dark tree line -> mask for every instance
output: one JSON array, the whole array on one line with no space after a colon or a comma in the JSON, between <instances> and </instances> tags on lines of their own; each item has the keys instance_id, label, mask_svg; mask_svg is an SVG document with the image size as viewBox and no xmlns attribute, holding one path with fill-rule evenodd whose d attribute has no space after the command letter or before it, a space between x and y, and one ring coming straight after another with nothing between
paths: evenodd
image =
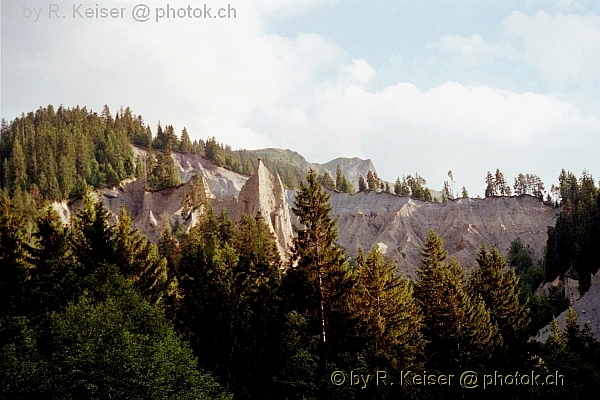
<instances>
[{"instance_id":1,"label":"dark tree line","mask_svg":"<svg viewBox=\"0 0 600 400\"><path fill-rule=\"evenodd\" d=\"M101 114L89 111L85 108L66 109L61 106L56 111L52 105L14 119L10 124L3 124L0 139L0 173L1 185L11 196L29 193L35 198L57 200L84 193L87 185L98 187L118 185L120 181L132 175L134 171L133 158L130 142L141 139L148 132L142 120L132 115L129 110L119 112L114 118L106 105Z\"/></svg>"},{"instance_id":2,"label":"dark tree line","mask_svg":"<svg viewBox=\"0 0 600 400\"><path fill-rule=\"evenodd\" d=\"M3 397L94 398L110 393L113 397L166 398L227 398L224 388L240 399L361 399L398 397L423 398L481 397L481 390L464 391L459 385L422 387L402 385L351 385L351 374L374 375L385 370L388 381L398 383L408 370L411 374L460 374L463 370L549 371L555 367L565 374L565 388L504 387L484 394L497 398L579 395L589 382L598 382L597 343L590 338L589 329L571 321L567 333L557 332L547 344L527 343L530 312L520 296L517 276L497 249L482 247L476 261L478 267L469 275L443 248L443 240L431 230L424 243L417 281L411 281L397 274L396 265L375 248L351 260L336 243L337 233L327 195L311 170L296 195L294 211L302 225L297 228L288 264L282 264L273 236L260 214L244 217L234 224L224 212L217 216L203 199L189 199L200 213L199 224L175 237L167 223L156 247L132 227L129 216L123 208L114 227L108 225L108 212L90 196L66 227L50 209L41 214L31 237L6 195L0 203L0 292L4 306L0 318L0 389ZM341 371L346 380L344 384L332 378L333 371ZM591 373L583 379L577 371L582 367Z\"/></svg>"},{"instance_id":3,"label":"dark tree line","mask_svg":"<svg viewBox=\"0 0 600 400\"><path fill-rule=\"evenodd\" d=\"M528 342L533 327L561 311L537 303L522 292L532 292L540 278L522 243L515 242L510 255L511 270L497 248L482 246L470 276L444 249L442 239L432 230L424 241L417 280L410 281L397 273L395 264L374 247L352 260L336 242L337 232L324 186L344 188L344 175L318 177L314 171L296 177L298 190L293 209L300 222L287 264L280 259L274 237L260 214L233 223L224 212L217 216L202 196L192 190L184 200L185 213L198 212L201 220L187 233L165 223L157 246L137 231L123 208L113 226L108 225L108 211L90 195L85 195L85 204L66 226L41 200L66 197L60 186L67 182L69 163L60 159L73 155L70 144L80 126L79 142L89 145L90 175L79 175L75 156L75 179L82 179L82 188L108 185L109 164L118 180L134 174L145 177L151 189L178 184L170 151L196 152L223 166L244 169L245 160L212 138L191 142L185 128L178 137L171 126L158 126L155 138L142 120L125 109L112 118L107 107L100 116L80 109L55 111L50 106L2 126L2 191L0 198L0 392L2 398L227 398L262 399L481 398L580 398L587 388L600 383L598 343L592 339L589 327L580 326L572 314L563 333L556 326L548 343ZM553 277L572 267L582 276L597 269L600 197L593 179L584 173L580 180L563 171L559 178L561 214L549 237L543 273ZM461 374L464 370L552 373L558 369L565 377L565 387L519 386L467 391L457 386L353 385L351 376L385 373L389 382L397 382L407 374ZM426 181L417 174L396 180L395 193L427 200ZM49 150L30 147L40 137L60 155L53 166L38 166ZM153 150L146 162L133 166L130 142ZM49 185L37 185L54 168L58 193L43 191ZM373 173L363 181L364 188L383 189ZM497 173L491 184L501 194L507 184ZM341 371L345 384L332 378L333 371ZM118 175L120 161L125 175Z\"/></svg>"},{"instance_id":4,"label":"dark tree line","mask_svg":"<svg viewBox=\"0 0 600 400\"><path fill-rule=\"evenodd\" d=\"M571 269L578 273L580 286L584 292L590 285L591 274L597 273L600 266L600 260L597 249L600 248L600 191L591 175L584 172L578 180L573 173L562 170L559 176L559 183L556 189L559 195L558 204L562 208L554 227L548 229L548 239L546 249L546 280L550 281Z\"/></svg>"}]
</instances>

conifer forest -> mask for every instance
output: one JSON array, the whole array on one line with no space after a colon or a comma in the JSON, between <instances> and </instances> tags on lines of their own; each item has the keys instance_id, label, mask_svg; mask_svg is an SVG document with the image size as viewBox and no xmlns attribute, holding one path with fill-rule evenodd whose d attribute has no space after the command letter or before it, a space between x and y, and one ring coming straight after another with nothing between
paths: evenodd
<instances>
[{"instance_id":1,"label":"conifer forest","mask_svg":"<svg viewBox=\"0 0 600 400\"><path fill-rule=\"evenodd\" d=\"M285 255L279 253L275 237L260 212L234 220L225 212L217 212L202 195L186 206L197 210L198 221L187 231L165 223L155 244L133 225L129 212L124 206L113 220L96 192L126 180L142 180L148 193L183 185L172 154L198 154L215 165L246 176L254 174L258 164L253 150L235 150L213 137L195 141L184 127L180 132L167 124L150 127L127 107L114 113L106 106L101 111L50 105L1 123L0 148L0 399L292 399L584 399L600 386L600 345L586 321L579 320L563 290L552 289L546 294L535 290L542 284L575 272L579 277L581 294L587 292L600 265L600 190L595 179L585 171L579 176L562 169L546 198L544 184L536 175L522 173L511 183L498 171L481 175L486 197L530 195L558 210L555 226L550 226L543 257L534 259L526 244L516 235L508 252L483 242L470 272L445 250L444 237L432 230L423 241L420 265L414 265L416 278L405 277L378 247L359 249L356 258L338 244L338 228L331 212L330 193L377 192L427 202L454 200L448 183L436 199L419 173L400 175L394 184L384 181L371 172L352 182L338 169L334 177L281 159L262 157L265 167L296 194L290 209L295 217L293 242ZM81 198L84 205L64 222L52 207L52 202ZM545 342L536 337L539 330L550 323L553 330ZM567 311L566 327L561 328L555 318ZM144 160L134 157L134 146L149 154Z\"/></svg>"}]
</instances>

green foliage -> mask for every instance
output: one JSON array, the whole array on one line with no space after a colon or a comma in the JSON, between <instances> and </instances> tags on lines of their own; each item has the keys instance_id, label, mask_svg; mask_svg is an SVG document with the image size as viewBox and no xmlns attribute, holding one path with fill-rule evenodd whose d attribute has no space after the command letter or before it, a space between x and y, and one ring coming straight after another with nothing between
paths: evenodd
<instances>
[{"instance_id":1,"label":"green foliage","mask_svg":"<svg viewBox=\"0 0 600 400\"><path fill-rule=\"evenodd\" d=\"M236 227L224 213L218 219L209 206L197 225L182 239L181 254L178 269L178 279L182 297L177 317L185 334L189 338L202 366L215 372L223 382L233 386L235 394L245 398L259 398L271 384L277 365L273 363L280 339L279 335L278 300L280 259L273 236L260 213L254 218L244 215Z\"/></svg>"},{"instance_id":2,"label":"green foliage","mask_svg":"<svg viewBox=\"0 0 600 400\"><path fill-rule=\"evenodd\" d=\"M521 195L528 194L532 195L537 198L543 199L544 194L545 190L544 185L542 181L537 175L533 174L524 174L520 173L514 180L514 186L513 186L515 195Z\"/></svg>"},{"instance_id":3,"label":"green foliage","mask_svg":"<svg viewBox=\"0 0 600 400\"><path fill-rule=\"evenodd\" d=\"M502 174L498 168L493 176L488 170L486 177L485 197L502 196L510 196L512 192L510 187Z\"/></svg>"},{"instance_id":4,"label":"green foliage","mask_svg":"<svg viewBox=\"0 0 600 400\"><path fill-rule=\"evenodd\" d=\"M415 173L415 176L410 175L401 177L403 179L397 178L397 179L394 185L394 193L400 196L409 196L417 200L432 201L431 193L426 186L426 180L417 173Z\"/></svg>"},{"instance_id":5,"label":"green foliage","mask_svg":"<svg viewBox=\"0 0 600 400\"><path fill-rule=\"evenodd\" d=\"M594 179L584 172L579 180L571 173L566 173L563 169L559 177L560 204L562 208L554 227L548 229L548 238L546 248L546 280L550 281L572 268L578 273L580 288L585 292L590 284L592 274L596 273L600 264L597 250L600 246L600 190L595 185Z\"/></svg>"},{"instance_id":6,"label":"green foliage","mask_svg":"<svg viewBox=\"0 0 600 400\"><path fill-rule=\"evenodd\" d=\"M556 287L549 287L547 295L530 296L528 300L530 309L531 321L529 329L529 333L533 335L542 328L551 322L552 318L558 316L570 306L570 302L566 297L563 290Z\"/></svg>"},{"instance_id":7,"label":"green foliage","mask_svg":"<svg viewBox=\"0 0 600 400\"><path fill-rule=\"evenodd\" d=\"M319 317L322 327L322 341L326 342L326 314L325 306L329 280L329 274L334 274L334 270L345 262L345 252L335 244L337 233L334 220L330 217L331 209L329 202L330 195L324 193L317 181L315 172L311 169L307 177L307 183L301 183L300 189L295 198L293 210L302 225L302 228L294 227L297 235L294 239L292 254L293 265L286 275L286 280L298 280L296 289L302 288L303 292L290 294L293 300L295 294L303 300L304 304L295 304L297 310L315 312Z\"/></svg>"},{"instance_id":8,"label":"green foliage","mask_svg":"<svg viewBox=\"0 0 600 400\"><path fill-rule=\"evenodd\" d=\"M318 176L317 179L320 185L328 189L332 190L336 189L336 184L333 180L333 179L329 173L329 172L325 171L323 174Z\"/></svg>"},{"instance_id":9,"label":"green foliage","mask_svg":"<svg viewBox=\"0 0 600 400\"><path fill-rule=\"evenodd\" d=\"M463 186L462 188L461 195L462 198L469 198L469 195L467 190L466 187Z\"/></svg>"},{"instance_id":10,"label":"green foliage","mask_svg":"<svg viewBox=\"0 0 600 400\"><path fill-rule=\"evenodd\" d=\"M369 253L365 256L360 248L357 260L358 278L356 288L356 299L355 312L359 317L358 329L364 354L365 362L369 369L370 373L376 373L376 369L387 371L391 374L418 366L425 342L421 332L423 315L413 296L413 288L411 283L395 273L396 267L395 263L390 260L386 260L381 252L374 246Z\"/></svg>"},{"instance_id":11,"label":"green foliage","mask_svg":"<svg viewBox=\"0 0 600 400\"><path fill-rule=\"evenodd\" d=\"M149 189L161 189L169 187L178 186L182 183L180 178L179 173L171 156L171 149L170 145L165 148L164 152L160 152L156 154L156 162L152 170L152 175L148 183Z\"/></svg>"},{"instance_id":12,"label":"green foliage","mask_svg":"<svg viewBox=\"0 0 600 400\"><path fill-rule=\"evenodd\" d=\"M202 374L196 369L196 361L188 347L180 341L160 311L146 303L123 278L113 272L103 286L99 287L100 298L84 296L61 311L49 315L49 329L37 332L49 335L48 342L42 350L43 336L37 336L25 325L17 341L3 348L1 362L4 371L9 370L9 377L28 372L26 382L13 378L2 389L5 395L13 396L19 393L38 393L40 397L53 399L80 398L125 397L159 399L197 399L228 398L210 376ZM15 360L19 356L22 365L16 365Z\"/></svg>"},{"instance_id":13,"label":"green foliage","mask_svg":"<svg viewBox=\"0 0 600 400\"><path fill-rule=\"evenodd\" d=\"M552 318L552 333L545 342L534 350L541 356L540 369L539 374L547 374L558 375L560 384L555 385L540 386L534 389L532 398L549 399L579 399L584 398L590 393L590 389L600 384L600 343L593 339L587 325L582 326L578 325L577 316L570 308L566 321L566 327L564 331L560 330L556 319Z\"/></svg>"},{"instance_id":14,"label":"green foliage","mask_svg":"<svg viewBox=\"0 0 600 400\"><path fill-rule=\"evenodd\" d=\"M470 289L474 296L480 296L490 311L490 322L498 327L498 332L506 347L514 344L521 339L529 323L528 308L519 300L518 279L513 269L507 269L507 262L495 246L489 253L483 244L477 259L478 267L473 272L470 278Z\"/></svg>"},{"instance_id":15,"label":"green foliage","mask_svg":"<svg viewBox=\"0 0 600 400\"><path fill-rule=\"evenodd\" d=\"M447 253L443 247L443 240L431 230L422 250L422 263L418 273L419 279L416 285L415 294L423 310L425 327L424 336L427 341L426 350L429 354L428 367L442 371L464 370L484 363L491 355L497 343L498 330L481 296L469 293L463 269L454 260L446 261Z\"/></svg>"},{"instance_id":16,"label":"green foliage","mask_svg":"<svg viewBox=\"0 0 600 400\"><path fill-rule=\"evenodd\" d=\"M366 181L367 179L368 190L375 191L379 189L379 179L377 176L377 174L372 172L373 171L368 171Z\"/></svg>"},{"instance_id":17,"label":"green foliage","mask_svg":"<svg viewBox=\"0 0 600 400\"><path fill-rule=\"evenodd\" d=\"M4 160L2 186L8 189L12 196L18 188L28 192L35 184L41 196L46 199L57 200L76 194L88 183L97 189L106 185L114 185L133 174L133 155L129 143L139 141L145 129L141 119L137 119L129 112L120 112L114 120L106 106L101 116L84 108L65 109L61 106L55 111L52 105L14 119L5 129L0 139L0 160Z\"/></svg>"},{"instance_id":18,"label":"green foliage","mask_svg":"<svg viewBox=\"0 0 600 400\"><path fill-rule=\"evenodd\" d=\"M358 190L359 192L363 192L367 190L367 185L363 177L361 176L359 177L358 186Z\"/></svg>"}]
</instances>

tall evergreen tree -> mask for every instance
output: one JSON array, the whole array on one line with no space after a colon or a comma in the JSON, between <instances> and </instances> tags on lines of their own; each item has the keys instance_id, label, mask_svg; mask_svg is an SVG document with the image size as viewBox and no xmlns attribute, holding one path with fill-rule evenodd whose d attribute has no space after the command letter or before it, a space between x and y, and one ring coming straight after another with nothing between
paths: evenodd
<instances>
[{"instance_id":1,"label":"tall evergreen tree","mask_svg":"<svg viewBox=\"0 0 600 400\"><path fill-rule=\"evenodd\" d=\"M419 278L415 290L415 294L423 310L425 327L424 332L425 339L429 342L426 348L430 367L442 370L454 369L461 370L480 365L490 357L496 344L497 327L490 322L490 313L486 308L482 298L473 296L468 291L463 269L454 260L446 261L447 253L443 246L443 240L431 230L423 247L421 267L418 271Z\"/></svg>"},{"instance_id":2,"label":"tall evergreen tree","mask_svg":"<svg viewBox=\"0 0 600 400\"><path fill-rule=\"evenodd\" d=\"M318 181L321 185L322 186L328 189L332 190L336 188L335 182L333 180L328 171L324 171L323 174L318 176Z\"/></svg>"},{"instance_id":3,"label":"tall evergreen tree","mask_svg":"<svg viewBox=\"0 0 600 400\"><path fill-rule=\"evenodd\" d=\"M20 141L17 137L13 143L10 158L8 164L9 178L12 182L11 189L13 193L18 187L22 190L27 190L27 173L25 156Z\"/></svg>"},{"instance_id":4,"label":"tall evergreen tree","mask_svg":"<svg viewBox=\"0 0 600 400\"><path fill-rule=\"evenodd\" d=\"M378 181L375 174L371 171L368 171L366 181L367 179L368 190L373 190L373 191L378 189L379 185Z\"/></svg>"},{"instance_id":5,"label":"tall evergreen tree","mask_svg":"<svg viewBox=\"0 0 600 400\"><path fill-rule=\"evenodd\" d=\"M336 245L337 231L335 227L335 221L330 217L331 209L329 202L330 195L323 192L317 180L315 171L310 169L307 178L306 183L302 182L295 199L293 210L303 227L294 229L298 235L294 238L292 250L292 264L284 277L288 284L291 308L301 312L308 311L317 316L323 351L322 356L322 367L326 369L326 344L329 339L327 332L330 320L334 312L334 304L339 300L344 283L347 267L345 254L342 248Z\"/></svg>"},{"instance_id":6,"label":"tall evergreen tree","mask_svg":"<svg viewBox=\"0 0 600 400\"><path fill-rule=\"evenodd\" d=\"M343 186L345 178L343 174L342 173L341 166L338 164L336 167L336 178L335 185L336 189L340 191L344 191L343 188Z\"/></svg>"},{"instance_id":7,"label":"tall evergreen tree","mask_svg":"<svg viewBox=\"0 0 600 400\"><path fill-rule=\"evenodd\" d=\"M480 296L490 311L491 323L497 325L499 333L506 346L515 345L518 340L522 339L529 322L528 308L519 300L518 279L513 269L507 269L507 261L494 246L489 253L483 244L477 259L478 267L473 272L470 278L470 289L474 297Z\"/></svg>"},{"instance_id":8,"label":"tall evergreen tree","mask_svg":"<svg viewBox=\"0 0 600 400\"><path fill-rule=\"evenodd\" d=\"M189 135L186 128L184 127L182 131L179 148L180 153L188 153L191 151L192 147L192 143L191 143Z\"/></svg>"},{"instance_id":9,"label":"tall evergreen tree","mask_svg":"<svg viewBox=\"0 0 600 400\"><path fill-rule=\"evenodd\" d=\"M395 274L396 266L393 261L385 259L382 253L374 246L369 253L365 256L361 248L357 257L358 273L358 280L355 312L360 320L359 329L363 336L362 341L365 347L365 360L372 373L376 373L375 369L398 372L403 369L413 368L420 363L421 350L426 345L421 333L423 315L413 296L413 289L411 283L402 277Z\"/></svg>"},{"instance_id":10,"label":"tall evergreen tree","mask_svg":"<svg viewBox=\"0 0 600 400\"><path fill-rule=\"evenodd\" d=\"M358 190L359 192L363 192L367 190L367 185L363 177L361 176L359 176L358 185Z\"/></svg>"},{"instance_id":11,"label":"tall evergreen tree","mask_svg":"<svg viewBox=\"0 0 600 400\"><path fill-rule=\"evenodd\" d=\"M148 302L154 304L164 301L168 294L169 283L174 279L174 272L170 277L167 268L167 260L160 256L156 246L150 242L140 233L139 229L134 229L128 212L122 203L117 222L114 227L114 241L116 260L116 264L119 268L120 273L133 281L135 287Z\"/></svg>"}]
</instances>

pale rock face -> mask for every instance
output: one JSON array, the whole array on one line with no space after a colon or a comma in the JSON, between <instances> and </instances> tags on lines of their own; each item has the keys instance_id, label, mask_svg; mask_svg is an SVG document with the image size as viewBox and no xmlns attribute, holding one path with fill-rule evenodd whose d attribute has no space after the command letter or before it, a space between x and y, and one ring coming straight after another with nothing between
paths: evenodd
<instances>
[{"instance_id":1,"label":"pale rock face","mask_svg":"<svg viewBox=\"0 0 600 400\"><path fill-rule=\"evenodd\" d=\"M259 159L258 167L254 175L250 177L242 188L239 194L235 218L238 221L242 214L247 214L254 216L257 212L261 212L268 226L275 235L280 254L284 260L288 258L287 254L292 241L293 234L292 229L289 206L286 200L286 193L279 175L273 176Z\"/></svg>"},{"instance_id":2,"label":"pale rock face","mask_svg":"<svg viewBox=\"0 0 600 400\"><path fill-rule=\"evenodd\" d=\"M187 220L182 217L181 212L184 197L189 190L193 180L189 181L181 186L169 188L152 192L145 190L145 181L129 180L113 190L92 194L100 197L110 213L109 223L114 223L118 217L121 205L124 204L126 209L130 214L135 227L140 229L152 242L157 242L162 228L159 221L166 216L172 225L176 222L187 226L188 228L197 222L197 218L194 214ZM83 206L82 198L69 202L54 203L53 207L58 213L64 223L68 223L71 215ZM198 176L200 183L205 189L205 194L208 198L213 197L208 188L208 181L203 177Z\"/></svg>"},{"instance_id":3,"label":"pale rock face","mask_svg":"<svg viewBox=\"0 0 600 400\"><path fill-rule=\"evenodd\" d=\"M399 270L408 277L415 278L421 256L420 251L430 229L434 229L440 236L444 237L444 245L450 256L454 256L464 268L471 270L476 264L475 259L483 243L489 247L494 244L503 254L507 254L512 240L518 237L532 248L534 259L540 258L547 239L547 226L554 226L558 210L548 206L532 196L508 197L495 197L487 199L461 199L440 203L424 202L387 193L364 192L351 195L340 193L331 193L331 203L339 232L337 243L346 248L351 256L356 256L358 247L367 251L375 244L398 263Z\"/></svg>"},{"instance_id":4,"label":"pale rock face","mask_svg":"<svg viewBox=\"0 0 600 400\"><path fill-rule=\"evenodd\" d=\"M547 237L547 226L554 226L557 210L530 196L510 197L495 197L487 199L459 199L440 204L420 201L387 193L368 192L351 195L331 191L332 217L337 220L338 238L337 243L346 248L350 256L355 257L359 246L368 251L374 244L398 264L399 271L412 278L416 278L416 270L420 264L420 250L431 228L445 239L444 244L450 255L455 257L468 271L476 265L475 258L482 244L497 246L502 253L507 254L511 241L518 237L533 250L534 259L541 258ZM254 215L260 210L272 231L276 236L278 247L285 260L292 240L292 224L300 225L291 210L295 197L294 190L285 190L278 176L273 176L261 162L254 176L249 178L216 166L199 155L173 153L173 159L185 184L180 187L151 192L145 190L144 183L133 180L124 181L119 187L100 192L104 203L114 215L118 215L120 205L124 202L136 226L154 242L158 239L161 217L166 213L171 223L185 223L188 228L197 222L198 215L194 214L185 221L181 216L182 201L190 185L189 181L195 173L202 177L202 183L215 211L226 210L234 221L238 221L243 213ZM80 201L69 203L55 203L54 207L66 223L74 207L80 207ZM134 157L146 158L144 150L134 147Z\"/></svg>"},{"instance_id":5,"label":"pale rock face","mask_svg":"<svg viewBox=\"0 0 600 400\"><path fill-rule=\"evenodd\" d=\"M574 302L571 306L577 315L578 319L578 324L582 325L587 322L591 329L596 340L600 340L600 271L593 276L589 290L578 300ZM546 341L548 337L552 334L551 324L549 324L538 332L536 339L542 341ZM560 328L564 330L566 326L566 320L568 313L568 309L557 317L557 321Z\"/></svg>"},{"instance_id":6,"label":"pale rock face","mask_svg":"<svg viewBox=\"0 0 600 400\"><path fill-rule=\"evenodd\" d=\"M199 155L193 154L172 153L171 156L177 169L179 170L180 179L184 182L188 182L192 176L197 174L205 178L210 192L219 199L230 199L237 196L242 187L248 178L247 177L221 167L216 166L206 159ZM147 156L147 152L137 147L133 146L134 159L137 161L138 158L144 160Z\"/></svg>"}]
</instances>

